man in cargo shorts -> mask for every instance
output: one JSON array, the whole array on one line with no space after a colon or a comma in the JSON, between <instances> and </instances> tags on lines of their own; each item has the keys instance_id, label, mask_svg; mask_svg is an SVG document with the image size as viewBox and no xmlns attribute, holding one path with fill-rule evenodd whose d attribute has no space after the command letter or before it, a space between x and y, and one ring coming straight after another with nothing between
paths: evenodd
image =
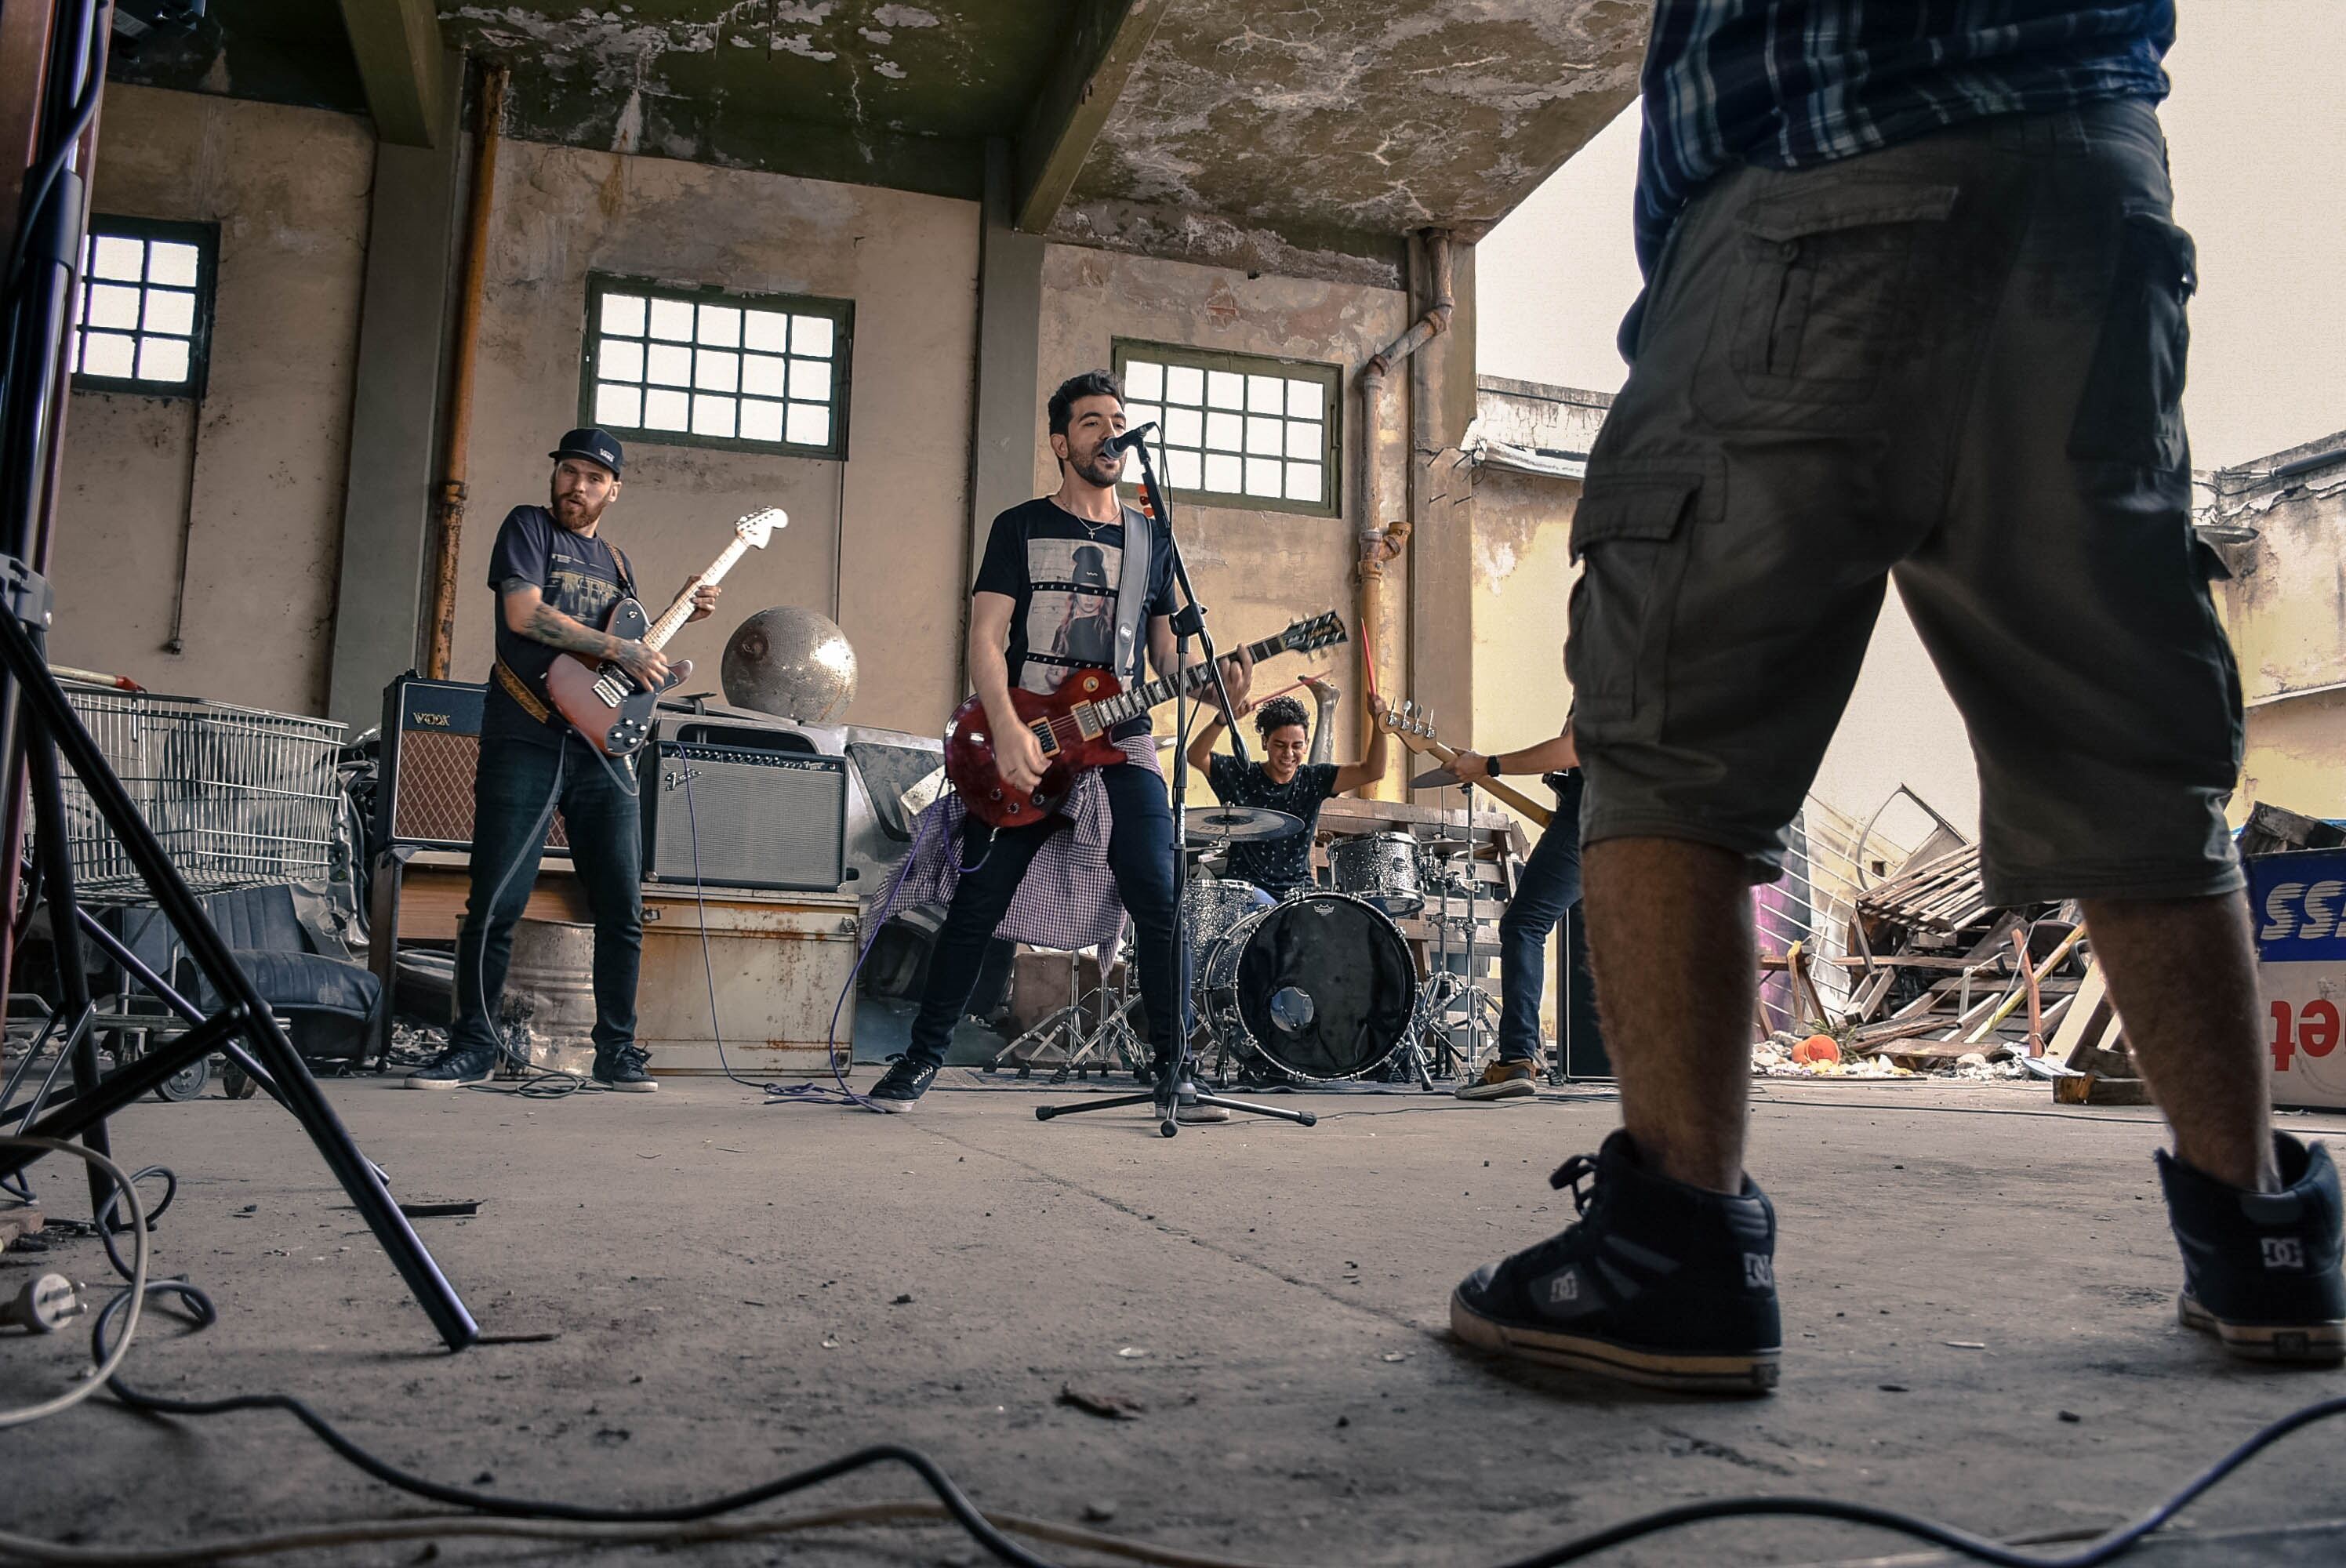
<instances>
[{"instance_id":1,"label":"man in cargo shorts","mask_svg":"<svg viewBox=\"0 0 2346 1568\"><path fill-rule=\"evenodd\" d=\"M1621 331L1632 372L1596 443L1573 534L1584 574L1573 595L1567 658L1585 781L1586 893L1601 1014L1621 1084L1625 1127L1555 1175L1581 1202L1576 1226L1466 1278L1451 1301L1454 1329L1473 1345L1643 1384L1744 1392L1774 1384L1780 1343L1772 1207L1742 1166L1756 958L1748 885L1780 875L1784 840L1856 678L1889 578L1964 717L1980 769L1984 888L1998 904L2076 898L2175 1147L2155 1156L2185 1265L2181 1319L2250 1359L2335 1365L2346 1352L2338 1176L2325 1150L2272 1132L2249 915L2223 810L2238 772L2242 715L2236 671L2206 585L2221 565L2189 524L2189 469L2179 409L2194 247L2174 222L2157 102L2174 23L2171 3L1959 0L1927 8L1867 0L1816 8L1772 0L1660 0L1647 59L1637 217L1647 289Z\"/></svg>"}]
</instances>

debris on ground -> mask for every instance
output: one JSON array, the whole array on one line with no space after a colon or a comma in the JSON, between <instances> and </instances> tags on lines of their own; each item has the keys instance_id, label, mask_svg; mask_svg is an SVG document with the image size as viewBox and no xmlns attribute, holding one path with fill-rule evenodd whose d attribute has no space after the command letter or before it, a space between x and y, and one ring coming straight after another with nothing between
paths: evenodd
<instances>
[{"instance_id":1,"label":"debris on ground","mask_svg":"<svg viewBox=\"0 0 2346 1568\"><path fill-rule=\"evenodd\" d=\"M1147 1408L1137 1402L1118 1396L1081 1390L1069 1383L1062 1387L1056 1402L1101 1419L1115 1420L1136 1420Z\"/></svg>"}]
</instances>

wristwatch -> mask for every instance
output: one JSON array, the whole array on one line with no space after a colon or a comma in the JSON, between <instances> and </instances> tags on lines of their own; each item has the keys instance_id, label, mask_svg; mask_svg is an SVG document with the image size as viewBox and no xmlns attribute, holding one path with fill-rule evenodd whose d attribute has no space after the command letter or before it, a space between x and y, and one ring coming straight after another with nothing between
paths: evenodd
<instances>
[{"instance_id":1,"label":"wristwatch","mask_svg":"<svg viewBox=\"0 0 2346 1568\"><path fill-rule=\"evenodd\" d=\"M1484 759L1486 769L1486 777L1494 779L1500 777L1503 771L1498 754L1485 754Z\"/></svg>"}]
</instances>

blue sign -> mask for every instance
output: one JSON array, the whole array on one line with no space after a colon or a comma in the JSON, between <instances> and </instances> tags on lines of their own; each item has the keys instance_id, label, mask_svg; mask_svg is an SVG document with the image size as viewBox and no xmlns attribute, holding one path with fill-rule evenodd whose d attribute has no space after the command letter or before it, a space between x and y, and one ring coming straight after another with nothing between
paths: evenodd
<instances>
[{"instance_id":1,"label":"blue sign","mask_svg":"<svg viewBox=\"0 0 2346 1568\"><path fill-rule=\"evenodd\" d=\"M2249 857L2247 863L2252 914L2260 961L2267 962L2338 962L2346 959L2346 847Z\"/></svg>"}]
</instances>

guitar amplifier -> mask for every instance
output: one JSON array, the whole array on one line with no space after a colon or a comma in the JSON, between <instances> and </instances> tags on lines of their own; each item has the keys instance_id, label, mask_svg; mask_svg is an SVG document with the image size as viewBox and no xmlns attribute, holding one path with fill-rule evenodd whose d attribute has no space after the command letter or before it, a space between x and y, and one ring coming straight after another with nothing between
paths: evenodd
<instances>
[{"instance_id":1,"label":"guitar amplifier","mask_svg":"<svg viewBox=\"0 0 2346 1568\"><path fill-rule=\"evenodd\" d=\"M681 882L748 889L835 891L844 881L847 759L779 747L724 745L661 738L642 769L643 876L648 882Z\"/></svg>"},{"instance_id":2,"label":"guitar amplifier","mask_svg":"<svg viewBox=\"0 0 2346 1568\"><path fill-rule=\"evenodd\" d=\"M376 840L382 845L403 844L435 849L469 850L473 835L474 795L485 687L479 684L432 680L410 674L393 680L385 690L377 789ZM549 852L568 856L566 831L557 809L546 843Z\"/></svg>"}]
</instances>

